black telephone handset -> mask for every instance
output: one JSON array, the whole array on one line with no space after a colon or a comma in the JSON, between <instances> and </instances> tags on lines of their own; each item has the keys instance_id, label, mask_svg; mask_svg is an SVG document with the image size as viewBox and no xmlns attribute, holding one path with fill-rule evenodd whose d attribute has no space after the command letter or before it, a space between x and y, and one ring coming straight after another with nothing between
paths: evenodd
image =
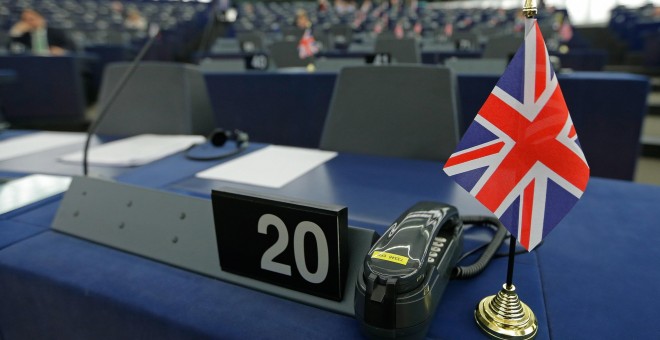
<instances>
[{"instance_id":1,"label":"black telephone handset","mask_svg":"<svg viewBox=\"0 0 660 340\"><path fill-rule=\"evenodd\" d=\"M372 247L364 260L362 275L358 275L355 298L355 313L367 336L378 338L419 338L424 336L433 317L437 306L462 250L463 224L455 207L437 202L420 202L406 211L389 227L385 233Z\"/></svg>"}]
</instances>

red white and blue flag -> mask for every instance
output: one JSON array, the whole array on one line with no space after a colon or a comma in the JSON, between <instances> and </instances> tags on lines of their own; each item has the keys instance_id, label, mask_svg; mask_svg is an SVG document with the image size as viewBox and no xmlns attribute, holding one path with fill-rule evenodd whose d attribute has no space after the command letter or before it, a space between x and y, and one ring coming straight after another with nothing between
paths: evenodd
<instances>
[{"instance_id":1,"label":"red white and blue flag","mask_svg":"<svg viewBox=\"0 0 660 340\"><path fill-rule=\"evenodd\" d=\"M527 19L524 43L515 55L457 147L444 166L444 171L455 181L495 214L509 231L530 252L561 220L575 204L586 189L590 171L578 139L554 71L550 63L545 43L535 19Z\"/></svg>"},{"instance_id":2,"label":"red white and blue flag","mask_svg":"<svg viewBox=\"0 0 660 340\"><path fill-rule=\"evenodd\" d=\"M309 28L307 28L304 33L298 45L298 53L300 59L305 59L313 56L319 52L319 48Z\"/></svg>"}]
</instances>

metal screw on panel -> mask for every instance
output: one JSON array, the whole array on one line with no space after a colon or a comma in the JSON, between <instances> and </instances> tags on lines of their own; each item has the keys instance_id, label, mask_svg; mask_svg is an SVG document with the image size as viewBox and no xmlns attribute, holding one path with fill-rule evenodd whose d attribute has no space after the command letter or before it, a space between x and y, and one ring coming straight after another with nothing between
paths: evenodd
<instances>
[{"instance_id":1,"label":"metal screw on panel","mask_svg":"<svg viewBox=\"0 0 660 340\"><path fill-rule=\"evenodd\" d=\"M175 244L178 242L178 237L175 236L172 240L172 243Z\"/></svg>"},{"instance_id":2,"label":"metal screw on panel","mask_svg":"<svg viewBox=\"0 0 660 340\"><path fill-rule=\"evenodd\" d=\"M180 219L182 220L186 218L186 216L185 212L182 212L180 215Z\"/></svg>"},{"instance_id":3,"label":"metal screw on panel","mask_svg":"<svg viewBox=\"0 0 660 340\"><path fill-rule=\"evenodd\" d=\"M125 227L125 223L123 222L122 221L119 225L119 229L123 229Z\"/></svg>"}]
</instances>

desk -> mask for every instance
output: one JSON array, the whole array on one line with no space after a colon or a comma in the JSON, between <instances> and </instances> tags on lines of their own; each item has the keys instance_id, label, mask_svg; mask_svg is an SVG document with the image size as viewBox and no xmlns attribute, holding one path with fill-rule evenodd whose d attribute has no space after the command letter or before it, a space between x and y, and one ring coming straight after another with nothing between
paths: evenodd
<instances>
[{"instance_id":1,"label":"desk","mask_svg":"<svg viewBox=\"0 0 660 340\"><path fill-rule=\"evenodd\" d=\"M583 71L602 71L607 63L607 52L603 50L593 49L583 49L575 48L566 53L553 52L551 54L560 58L562 67ZM473 59L482 57L482 50L459 50L445 51L439 50L435 51L431 50L426 51L422 49L421 54L421 63L431 65L444 64L445 60L450 58ZM323 57L332 59L349 58L359 58L364 59L367 55L373 53L361 52L337 51L326 51L318 53L317 58ZM205 58L216 59L243 59L252 53L230 52L216 53L210 52L203 54L196 55L196 60L201 60Z\"/></svg>"},{"instance_id":2,"label":"desk","mask_svg":"<svg viewBox=\"0 0 660 340\"><path fill-rule=\"evenodd\" d=\"M294 74L263 72L247 73L205 73L205 78L212 103L216 124L224 128L239 128L249 133L251 138L260 142L308 147L318 147L325 117L328 111L336 73L306 73ZM559 81L593 175L611 178L632 180L640 147L639 141L641 128L646 109L646 99L649 89L649 82L646 77L620 73L577 72L559 75ZM458 75L460 133L464 132L496 84L498 77L490 75Z\"/></svg>"},{"instance_id":3,"label":"desk","mask_svg":"<svg viewBox=\"0 0 660 340\"><path fill-rule=\"evenodd\" d=\"M35 173L70 176L75 175L82 175L82 165L80 164L61 162L58 160L61 156L78 151L83 150L83 144L78 145L71 144L40 152L4 160L0 160L0 177L15 177L28 174ZM89 166L89 173L102 178L113 178L127 171L131 171L131 168ZM25 135L34 132L29 130L8 130L0 132L0 141L13 137ZM102 136L96 137L92 140L91 146L115 140L118 138Z\"/></svg>"},{"instance_id":4,"label":"desk","mask_svg":"<svg viewBox=\"0 0 660 340\"><path fill-rule=\"evenodd\" d=\"M422 51L420 54L422 64L442 64L447 58L481 58L482 51ZM328 58L359 58L363 59L368 55L374 53L364 52L334 51L324 51L315 56L319 58L323 57ZM196 56L200 60L205 58L216 59L241 59L253 53L234 52L212 53L213 52Z\"/></svg>"},{"instance_id":5,"label":"desk","mask_svg":"<svg viewBox=\"0 0 660 340\"><path fill-rule=\"evenodd\" d=\"M17 79L17 75L15 71L10 69L0 69L0 85L8 84L16 80Z\"/></svg>"},{"instance_id":6,"label":"desk","mask_svg":"<svg viewBox=\"0 0 660 340\"><path fill-rule=\"evenodd\" d=\"M79 125L83 123L86 103L82 75L82 59L76 56L68 56L48 57L25 55L18 55L14 56L0 56L0 68L14 70L18 80L10 84L5 85L0 93L0 101L4 104L6 118L10 123L19 124L31 124L35 123L60 125L67 124Z\"/></svg>"},{"instance_id":7,"label":"desk","mask_svg":"<svg viewBox=\"0 0 660 340\"><path fill-rule=\"evenodd\" d=\"M608 59L607 51L598 49L575 48L566 53L550 52L550 55L559 57L562 68L568 68L573 70L586 71L602 71L607 63Z\"/></svg>"},{"instance_id":8,"label":"desk","mask_svg":"<svg viewBox=\"0 0 660 340\"><path fill-rule=\"evenodd\" d=\"M48 230L57 207L57 201L34 206L30 210L0 221L0 230L30 225L41 230L33 236L0 248L0 325L5 339L58 336L64 338L130 338L141 337L173 339L199 337L224 338L360 338L356 320L215 280ZM652 338L660 332L657 286L660 272L656 262L660 255L660 249L656 245L660 232L655 221L660 220L660 188L592 177L584 196L537 251L516 257L515 282L521 297L535 312L540 322L539 339L561 339L591 337L600 339L633 338ZM457 206L463 214L481 213L483 209L441 172L442 163L341 154L335 158L284 187L278 193L330 203L349 204L350 225L361 224L381 231L410 203L424 199L444 200ZM473 307L482 297L496 293L505 278L506 258L494 260L482 275L472 280L450 282L429 332L429 337L455 339L483 339L472 320ZM116 176L119 181L138 182L159 173L158 179L147 181L146 186L207 197L206 188L218 188L228 183L200 180L193 177L194 169L215 164L194 162L177 155ZM264 146L252 145L250 151Z\"/></svg>"}]
</instances>

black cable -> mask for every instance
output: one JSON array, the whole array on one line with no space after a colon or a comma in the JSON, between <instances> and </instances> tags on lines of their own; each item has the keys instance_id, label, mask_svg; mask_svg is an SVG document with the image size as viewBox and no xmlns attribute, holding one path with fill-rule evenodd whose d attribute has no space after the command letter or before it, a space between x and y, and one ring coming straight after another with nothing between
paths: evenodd
<instances>
[{"instance_id":1,"label":"black cable","mask_svg":"<svg viewBox=\"0 0 660 340\"><path fill-rule=\"evenodd\" d=\"M481 250L488 246L492 240L492 237L491 240L480 245L462 254L456 262L457 264L459 263L468 257ZM497 232L497 226L489 224L481 225L476 224L472 225L468 225L472 227L479 226L484 226L488 227L492 229L494 233ZM468 230L469 227L464 228Z\"/></svg>"},{"instance_id":2,"label":"black cable","mask_svg":"<svg viewBox=\"0 0 660 340\"><path fill-rule=\"evenodd\" d=\"M106 105L99 109L97 119L89 126L83 152L83 172L84 176L88 176L88 152L92 137L107 114L108 110L121 92L127 82L134 73L141 60L143 59L149 49L153 44L160 32L159 28L155 25L155 31L151 34L149 38L133 61L128 70L124 73L111 94L110 95Z\"/></svg>"},{"instance_id":3,"label":"black cable","mask_svg":"<svg viewBox=\"0 0 660 340\"><path fill-rule=\"evenodd\" d=\"M471 278L482 272L493 257L493 256L501 245L507 234L507 231L498 219L494 217L482 216L463 216L461 218L464 224L488 224L497 227L497 231L493 237L493 238L477 261L471 265L467 266L458 266L453 269L451 279L464 279Z\"/></svg>"},{"instance_id":4,"label":"black cable","mask_svg":"<svg viewBox=\"0 0 660 340\"><path fill-rule=\"evenodd\" d=\"M249 136L247 133L237 129L230 131L219 128L215 128L207 138L207 142L200 144L196 144L187 149L184 154L186 158L196 161L209 161L227 158L238 154L245 150L249 144ZM224 146L228 141L233 141L236 147L232 151L219 154L203 155L194 155L193 151L199 147L203 147L206 145L210 145L216 148Z\"/></svg>"},{"instance_id":5,"label":"black cable","mask_svg":"<svg viewBox=\"0 0 660 340\"><path fill-rule=\"evenodd\" d=\"M247 142L242 145L237 146L234 150L223 154L207 156L196 156L192 155L190 151L199 145L193 145L188 149L184 152L185 158L196 161L209 161L218 160L231 157L240 153L247 148Z\"/></svg>"},{"instance_id":6,"label":"black cable","mask_svg":"<svg viewBox=\"0 0 660 340\"><path fill-rule=\"evenodd\" d=\"M491 242L489 242L479 245L479 246L468 251L462 254L456 262L456 263L460 263L462 261L466 258L483 249L487 247L490 243Z\"/></svg>"}]
</instances>

